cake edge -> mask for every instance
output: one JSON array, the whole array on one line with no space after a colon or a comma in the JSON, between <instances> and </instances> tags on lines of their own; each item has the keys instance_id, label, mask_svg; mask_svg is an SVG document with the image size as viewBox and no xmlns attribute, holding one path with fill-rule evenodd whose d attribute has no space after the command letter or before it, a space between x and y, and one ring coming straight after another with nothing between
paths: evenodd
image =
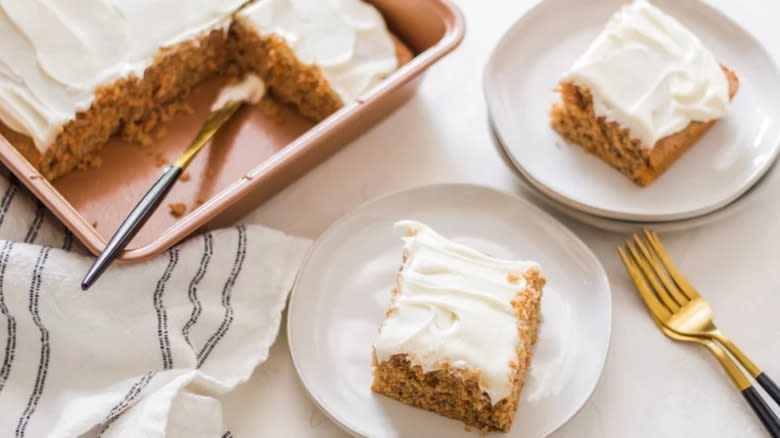
<instances>
[{"instance_id":1,"label":"cake edge","mask_svg":"<svg viewBox=\"0 0 780 438\"><path fill-rule=\"evenodd\" d=\"M99 154L107 142L116 135L132 143L147 145L164 135L164 124L175 114L190 111L184 102L192 89L211 77L218 75L233 76L258 70L238 62L236 34L241 31L241 17L235 15L227 29L213 29L192 39L162 48L140 78L132 75L97 88L92 105L64 125L51 146L42 154L31 138L11 129L0 121L0 134L50 182L72 171L100 165ZM256 32L257 40L265 40L265 44L286 62L285 66L292 67L292 71L284 75L287 91L272 85L276 82L271 78L273 95L285 102L295 105L303 116L315 122L325 119L344 105L316 66L307 66L298 61L292 50L280 37L263 38ZM415 54L392 32L388 30L395 46L399 68L412 60ZM300 91L303 78L303 89L312 92L311 97ZM306 87L306 83L316 85L312 88ZM135 103L125 106L127 100Z\"/></svg>"},{"instance_id":2,"label":"cake edge","mask_svg":"<svg viewBox=\"0 0 780 438\"><path fill-rule=\"evenodd\" d=\"M562 82L556 89L561 95L561 100L552 105L550 125L567 143L580 145L587 152L597 156L641 187L648 186L667 170L671 165L698 142L720 118L705 122L692 121L682 130L658 140L652 148L648 147L630 133L630 129L621 125L615 121L607 121L605 117L595 115L592 98L588 89L569 82ZM739 77L725 65L720 65L729 83L729 101L734 98L739 88ZM573 134L573 126L584 123L592 127L598 126L598 131L590 132L601 139ZM634 159L640 164L633 166L625 160L626 155Z\"/></svg>"}]
</instances>

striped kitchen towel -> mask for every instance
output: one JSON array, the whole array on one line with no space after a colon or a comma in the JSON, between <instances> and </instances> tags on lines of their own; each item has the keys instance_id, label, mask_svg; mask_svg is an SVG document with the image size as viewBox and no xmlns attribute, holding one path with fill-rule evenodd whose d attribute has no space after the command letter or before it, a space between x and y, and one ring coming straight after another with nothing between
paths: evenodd
<instances>
[{"instance_id":1,"label":"striped kitchen towel","mask_svg":"<svg viewBox=\"0 0 780 438\"><path fill-rule=\"evenodd\" d=\"M211 437L230 436L229 425L223 424L220 397L248 379L255 368L265 360L278 332L282 311L296 271L310 243L260 226L241 226L211 232L195 237L147 263L112 267L86 294L78 286L91 261L77 241L4 170L0 175L0 437Z\"/></svg>"}]
</instances>

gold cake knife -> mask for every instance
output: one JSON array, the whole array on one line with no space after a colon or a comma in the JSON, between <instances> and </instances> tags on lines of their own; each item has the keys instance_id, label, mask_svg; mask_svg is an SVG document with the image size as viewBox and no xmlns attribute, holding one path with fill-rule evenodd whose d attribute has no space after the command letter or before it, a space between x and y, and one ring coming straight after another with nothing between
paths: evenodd
<instances>
[{"instance_id":1,"label":"gold cake knife","mask_svg":"<svg viewBox=\"0 0 780 438\"><path fill-rule=\"evenodd\" d=\"M212 111L193 141L180 157L171 165L166 168L158 179L130 213L112 237L85 276L81 285L82 290L86 291L100 277L143 226L175 184L178 179L191 162L222 126L226 123L242 104L243 100L233 100L226 103L218 109Z\"/></svg>"}]
</instances>

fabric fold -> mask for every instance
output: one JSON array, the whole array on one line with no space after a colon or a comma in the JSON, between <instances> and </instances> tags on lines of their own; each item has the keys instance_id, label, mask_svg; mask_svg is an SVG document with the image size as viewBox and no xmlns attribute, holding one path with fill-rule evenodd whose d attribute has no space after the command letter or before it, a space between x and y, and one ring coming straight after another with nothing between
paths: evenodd
<instances>
[{"instance_id":1,"label":"fabric fold","mask_svg":"<svg viewBox=\"0 0 780 438\"><path fill-rule=\"evenodd\" d=\"M281 317L295 274L311 242L257 225L237 226L197 235L149 262L114 266L86 293L78 285L93 260L50 214L36 204L22 188L7 177L0 177L0 286L0 435L38 437L102 436L107 437L222 436L230 427L223 423L220 397L248 379L256 367L267 359L269 349L278 334Z\"/></svg>"}]
</instances>

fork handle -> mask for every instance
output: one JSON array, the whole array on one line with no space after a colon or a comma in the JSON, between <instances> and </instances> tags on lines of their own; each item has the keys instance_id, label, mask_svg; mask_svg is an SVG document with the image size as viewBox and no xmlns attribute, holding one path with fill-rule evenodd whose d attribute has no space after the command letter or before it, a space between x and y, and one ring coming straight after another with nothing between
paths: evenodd
<instances>
[{"instance_id":1,"label":"fork handle","mask_svg":"<svg viewBox=\"0 0 780 438\"><path fill-rule=\"evenodd\" d=\"M780 404L780 388L765 372L761 372L757 377L756 375L756 380L761 386L779 406Z\"/></svg>"},{"instance_id":2,"label":"fork handle","mask_svg":"<svg viewBox=\"0 0 780 438\"><path fill-rule=\"evenodd\" d=\"M742 394L756 415L760 420L772 438L780 438L780 420L763 400L757 391L753 386L750 386L743 390Z\"/></svg>"},{"instance_id":3,"label":"fork handle","mask_svg":"<svg viewBox=\"0 0 780 438\"><path fill-rule=\"evenodd\" d=\"M713 334L714 339L723 345L745 368L778 405L780 406L780 387L770 378L737 347L732 341L720 332L716 330Z\"/></svg>"}]
</instances>

